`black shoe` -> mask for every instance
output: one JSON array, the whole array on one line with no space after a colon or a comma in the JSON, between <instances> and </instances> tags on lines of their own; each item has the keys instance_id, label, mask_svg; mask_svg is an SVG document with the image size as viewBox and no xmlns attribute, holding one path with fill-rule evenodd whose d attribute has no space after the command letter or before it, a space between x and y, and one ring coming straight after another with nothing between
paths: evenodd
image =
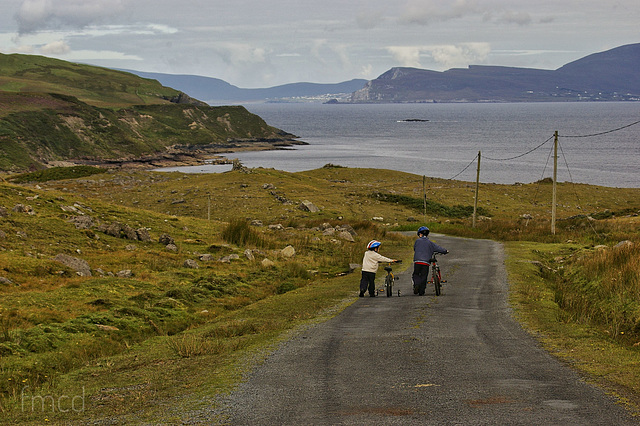
<instances>
[{"instance_id":1,"label":"black shoe","mask_svg":"<svg viewBox=\"0 0 640 426\"><path fill-rule=\"evenodd\" d=\"M370 294L370 297L376 297L376 294Z\"/></svg>"},{"instance_id":2,"label":"black shoe","mask_svg":"<svg viewBox=\"0 0 640 426\"><path fill-rule=\"evenodd\" d=\"M413 292L414 294L418 294L418 287L416 286L413 287Z\"/></svg>"},{"instance_id":3,"label":"black shoe","mask_svg":"<svg viewBox=\"0 0 640 426\"><path fill-rule=\"evenodd\" d=\"M364 292L360 292L359 295L359 297L364 297Z\"/></svg>"}]
</instances>

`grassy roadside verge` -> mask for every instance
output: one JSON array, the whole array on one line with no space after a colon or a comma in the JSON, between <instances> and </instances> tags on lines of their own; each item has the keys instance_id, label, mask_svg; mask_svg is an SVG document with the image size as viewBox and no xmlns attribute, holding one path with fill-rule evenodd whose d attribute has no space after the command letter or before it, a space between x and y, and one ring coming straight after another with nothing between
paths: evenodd
<instances>
[{"instance_id":1,"label":"grassy roadside verge","mask_svg":"<svg viewBox=\"0 0 640 426\"><path fill-rule=\"evenodd\" d=\"M306 323L311 319L335 314L347 305L341 302L354 292L353 276L345 276L338 279L319 281L309 286L261 301L221 316L209 323L174 336L158 336L133 347L119 355L100 359L83 368L58 378L57 382L32 393L27 389L23 398L18 398L5 420L12 423L31 424L96 421L100 419L125 424L163 419L168 422L184 419L185 413L211 407L217 394L228 392L254 362L259 362L261 353L277 342L284 331ZM70 398L80 397L77 402L82 405L69 406ZM61 397L67 406L56 406ZM322 311L330 306L337 306L334 311ZM40 398L46 399L43 406Z\"/></svg>"},{"instance_id":2,"label":"grassy roadside verge","mask_svg":"<svg viewBox=\"0 0 640 426\"><path fill-rule=\"evenodd\" d=\"M83 423L96 421L123 424L139 424L163 419L163 423L181 422L190 417L199 418L201 410L209 413L219 397L231 391L247 371L262 360L267 353L290 332L333 317L356 300L359 275L350 274L334 278L320 279L307 286L276 296L264 299L240 309L227 313L204 325L173 336L158 336L133 347L119 355L98 360L83 368L63 376L54 384L39 390L36 395L27 392L21 404L12 410L13 414L3 419L9 423L32 424L52 424ZM394 244L388 244L387 250L390 255L405 258L410 255L410 247L401 240ZM63 397L65 406L51 410L49 396L56 405ZM40 411L41 397L45 399L46 409ZM37 410L32 410L31 404L35 399ZM78 405L72 406L74 396Z\"/></svg>"},{"instance_id":3,"label":"grassy roadside verge","mask_svg":"<svg viewBox=\"0 0 640 426\"><path fill-rule=\"evenodd\" d=\"M527 242L509 242L505 244L507 255L506 265L511 286L510 301L514 309L516 318L539 340L547 351L584 375L585 379L601 387L618 397L634 415L640 415L640 346L632 341L614 336L606 326L582 321L576 321L570 313L561 309L556 300L556 291L555 284L541 275L540 269L546 267L539 260L545 258L560 258L582 250L578 244L550 244Z\"/></svg>"},{"instance_id":4,"label":"grassy roadside verge","mask_svg":"<svg viewBox=\"0 0 640 426\"><path fill-rule=\"evenodd\" d=\"M193 411L210 408L216 391L226 392L241 376L249 355L276 341L284 331L299 326L343 299L327 299L315 305L315 290L338 294L341 281L355 294L358 276L335 277L348 272L352 263L360 263L367 240L383 240L383 254L400 258L407 241L392 230L412 230L424 222L434 233L508 241L513 284L522 284L519 310L531 309L532 317L523 319L545 340L554 331L559 342L548 347L558 354L572 337L572 328L558 328L574 322L582 334L601 337L594 345L605 350L585 358L603 366L602 381L613 381L619 373L638 378L632 351L629 360L611 364L608 352L617 347L635 348L610 334L624 331L627 339L640 333L626 299L611 298L596 311L590 310L600 298L595 292L583 314L563 312L558 306L556 281L539 267L560 263L553 258L594 251L597 246L612 247L622 240L640 241L638 220L640 190L566 185L564 192L578 191L583 206L563 205L557 235L549 235L548 204L532 203L528 195L549 185L484 185L486 215L475 229L457 206L469 206L473 192L467 183L431 179L428 195L437 209L424 214L421 200L422 178L401 172L329 167L302 173L288 173L267 169L194 176L173 173L116 171L34 182L0 185L0 414L6 422L42 424L45 414L57 422L115 418L130 423L140 419L179 418L172 410ZM586 322L593 313L606 313L605 305L631 313L612 328ZM62 253L88 262L94 276L82 276L53 259ZM572 293L563 299L564 305L580 300L581 285L592 285L578 276ZM47 409L31 410L20 406L25 401L47 402ZM572 346L566 359L578 367L582 358ZM86 403L81 414L73 411L73 396ZM150 234L150 241L132 239L131 231ZM320 211L301 209L303 200L312 202ZM288 245L296 249L292 259L283 254ZM629 277L622 267L607 273ZM51 402L62 401L66 404L51 411ZM574 284L567 274L561 284ZM163 242L166 233L176 244ZM355 239L345 240L342 230Z\"/></svg>"}]
</instances>

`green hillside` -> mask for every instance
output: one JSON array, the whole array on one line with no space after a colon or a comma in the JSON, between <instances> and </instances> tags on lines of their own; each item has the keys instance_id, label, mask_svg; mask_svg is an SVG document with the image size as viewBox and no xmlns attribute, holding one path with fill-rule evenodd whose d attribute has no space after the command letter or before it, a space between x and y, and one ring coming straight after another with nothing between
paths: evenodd
<instances>
[{"instance_id":1,"label":"green hillside","mask_svg":"<svg viewBox=\"0 0 640 426\"><path fill-rule=\"evenodd\" d=\"M118 107L124 107L136 104L168 103L166 99L178 95L179 91L163 86L156 80L144 79L128 73L92 66L72 63L64 61L40 56L15 54L8 55L0 54L0 91L14 93L61 93L78 98L81 101L93 106L99 106L111 108Z\"/></svg>"},{"instance_id":2,"label":"green hillside","mask_svg":"<svg viewBox=\"0 0 640 426\"><path fill-rule=\"evenodd\" d=\"M371 239L383 240L386 254L406 261L398 267L410 268L414 230L424 222L436 233L505 240L512 305L516 316L543 341L541 345L583 371L627 389L631 403L640 399L640 372L640 289L640 188L608 188L566 183L558 185L558 233L552 236L549 226L551 187L543 182L521 185L481 184L480 201L487 214L472 228L470 218L456 214L474 202L468 182L429 178L390 170L356 169L328 165L320 169L294 173L262 168L213 174L189 174L133 170L106 170L86 167L54 168L11 178L12 183L0 182L0 414L3 424L104 424L115 417L119 424L180 424L171 414L213 406L216 395L229 391L266 346L274 344L285 331L335 313L356 299L359 271L351 266L361 262L363 249ZM83 412L73 411L70 397L55 409L30 409L32 400L22 396L86 395ZM426 212L420 203L423 186L430 202ZM299 207L305 199L320 209L314 212ZM539 191L541 202L531 203L531 195ZM394 230L411 230L408 238ZM296 251L285 255L288 245Z\"/></svg>"},{"instance_id":3,"label":"green hillside","mask_svg":"<svg viewBox=\"0 0 640 426\"><path fill-rule=\"evenodd\" d=\"M0 55L0 170L13 172L44 168L51 162L69 160L88 160L97 161L132 158L163 152L167 147L175 145L207 145L226 144L230 141L289 140L292 136L268 125L259 117L250 113L243 107L210 107L154 80L141 78L129 73L30 55Z\"/></svg>"}]
</instances>

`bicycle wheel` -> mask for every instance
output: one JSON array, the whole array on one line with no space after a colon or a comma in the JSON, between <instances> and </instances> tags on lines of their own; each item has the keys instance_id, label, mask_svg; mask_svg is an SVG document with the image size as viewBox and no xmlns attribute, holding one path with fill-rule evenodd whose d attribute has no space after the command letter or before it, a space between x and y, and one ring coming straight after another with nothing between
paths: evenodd
<instances>
[{"instance_id":1,"label":"bicycle wheel","mask_svg":"<svg viewBox=\"0 0 640 426\"><path fill-rule=\"evenodd\" d=\"M391 297L392 296L393 286L393 282L394 280L392 275L390 274L389 273L386 277L385 282L386 293L387 297Z\"/></svg>"},{"instance_id":2,"label":"bicycle wheel","mask_svg":"<svg viewBox=\"0 0 640 426\"><path fill-rule=\"evenodd\" d=\"M439 274L435 270L433 274L433 279L435 290L435 292L436 296L440 296L441 292L441 284Z\"/></svg>"}]
</instances>

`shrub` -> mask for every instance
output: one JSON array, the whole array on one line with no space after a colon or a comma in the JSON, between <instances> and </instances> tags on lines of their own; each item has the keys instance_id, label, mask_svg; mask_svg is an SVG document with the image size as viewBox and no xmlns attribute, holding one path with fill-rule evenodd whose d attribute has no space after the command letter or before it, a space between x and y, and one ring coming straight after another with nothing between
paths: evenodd
<instances>
[{"instance_id":1,"label":"shrub","mask_svg":"<svg viewBox=\"0 0 640 426\"><path fill-rule=\"evenodd\" d=\"M215 354L219 353L223 347L222 342L217 339L205 339L200 336L192 334L180 334L173 337L166 341L169 348L175 355L184 358L188 358L196 356Z\"/></svg>"},{"instance_id":2,"label":"shrub","mask_svg":"<svg viewBox=\"0 0 640 426\"><path fill-rule=\"evenodd\" d=\"M276 293L279 294L283 294L288 292L297 288L295 284L289 281L286 281L277 286Z\"/></svg>"},{"instance_id":3,"label":"shrub","mask_svg":"<svg viewBox=\"0 0 640 426\"><path fill-rule=\"evenodd\" d=\"M234 219L222 230L222 237L226 242L240 246L245 246L250 245L258 247L265 247L265 241L263 237L250 227L250 225L246 220L240 219Z\"/></svg>"}]
</instances>

